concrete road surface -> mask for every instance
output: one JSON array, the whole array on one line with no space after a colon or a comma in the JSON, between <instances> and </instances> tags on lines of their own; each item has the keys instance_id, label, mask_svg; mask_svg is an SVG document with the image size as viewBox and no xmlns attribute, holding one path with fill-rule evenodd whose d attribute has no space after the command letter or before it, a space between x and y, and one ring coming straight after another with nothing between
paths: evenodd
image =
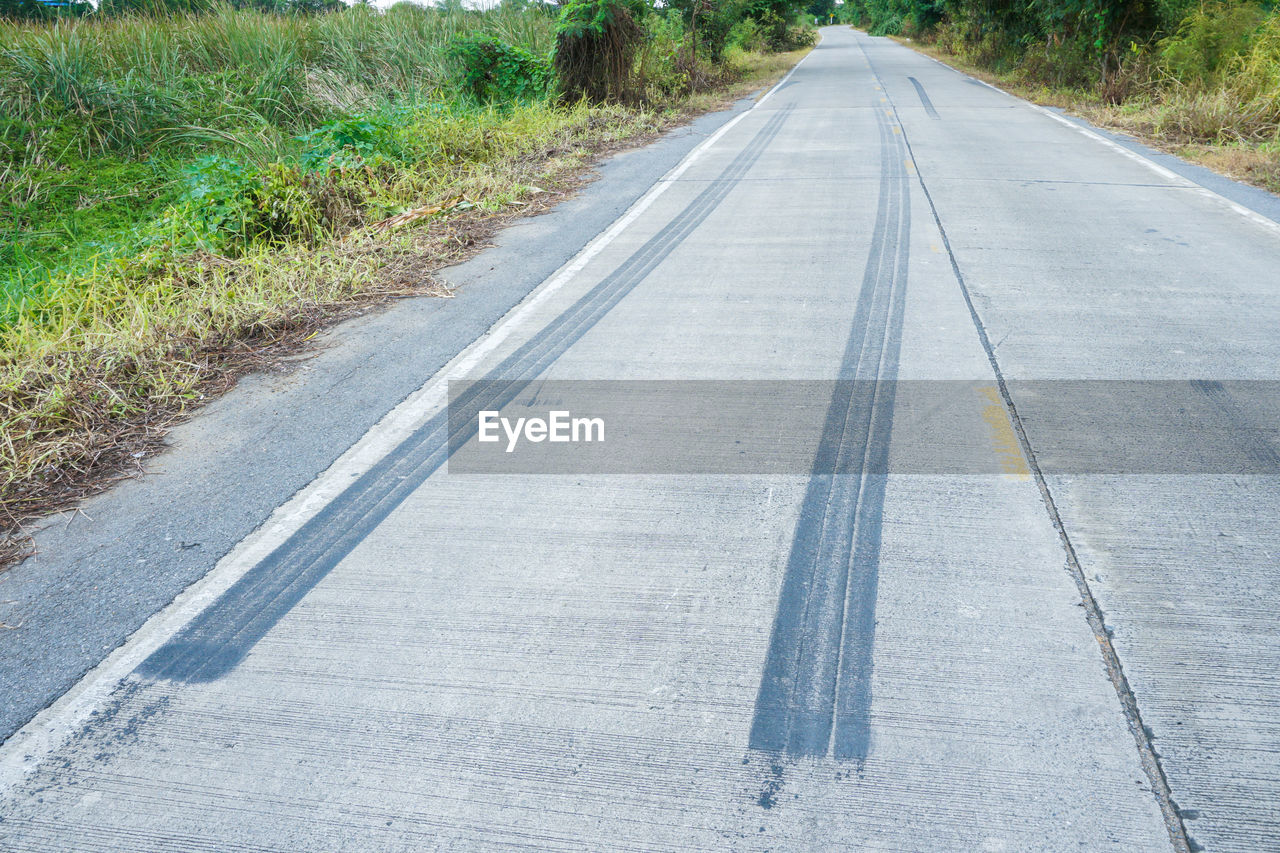
<instances>
[{"instance_id":1,"label":"concrete road surface","mask_svg":"<svg viewBox=\"0 0 1280 853\"><path fill-rule=\"evenodd\" d=\"M829 27L820 46L773 92L717 129L596 239L397 407L326 471L0 750L0 847L7 850L1280 850L1280 522L1274 381L1280 365L1280 227L1145 158L883 39ZM558 410L603 417L603 441L481 443L479 412L534 417Z\"/></svg>"}]
</instances>

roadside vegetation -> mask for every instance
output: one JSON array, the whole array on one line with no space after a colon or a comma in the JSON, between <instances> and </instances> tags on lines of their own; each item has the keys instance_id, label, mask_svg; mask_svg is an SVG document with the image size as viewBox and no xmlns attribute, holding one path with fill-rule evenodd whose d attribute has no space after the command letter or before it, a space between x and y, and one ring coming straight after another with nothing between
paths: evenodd
<instances>
[{"instance_id":1,"label":"roadside vegetation","mask_svg":"<svg viewBox=\"0 0 1280 853\"><path fill-rule=\"evenodd\" d=\"M492 11L401 4L384 11L307 1L249 7L188 2L139 8L69 6L53 11L30 0L0 0L0 526L14 533L24 518L86 494L154 448L167 425L246 369L294 346L336 317L392 296L438 291L430 271L472 252L503 219L541 209L569 190L593 156L635 142L777 77L816 37L789 0L678 0L656 7L640 0L573 0L562 7L507 2Z\"/></svg>"},{"instance_id":2,"label":"roadside vegetation","mask_svg":"<svg viewBox=\"0 0 1280 853\"><path fill-rule=\"evenodd\" d=\"M945 60L985 73L988 79L1034 101L1069 108L1104 126L1126 131L1236 177L1280 193L1280 10L1274 0L1041 0L1012 4L987 0L851 0L839 9L842 20L869 29L873 34L904 36Z\"/></svg>"}]
</instances>

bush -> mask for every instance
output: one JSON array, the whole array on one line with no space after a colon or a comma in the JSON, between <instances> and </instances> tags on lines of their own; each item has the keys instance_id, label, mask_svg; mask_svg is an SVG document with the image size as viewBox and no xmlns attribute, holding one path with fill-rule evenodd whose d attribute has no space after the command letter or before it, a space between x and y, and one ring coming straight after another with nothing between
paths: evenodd
<instances>
[{"instance_id":1,"label":"bush","mask_svg":"<svg viewBox=\"0 0 1280 853\"><path fill-rule=\"evenodd\" d=\"M696 36L699 54L714 64L723 61L724 52L729 43L730 33L737 22L743 19L745 11L745 0L666 0L667 7L676 12L686 31L692 37Z\"/></svg>"},{"instance_id":2,"label":"bush","mask_svg":"<svg viewBox=\"0 0 1280 853\"><path fill-rule=\"evenodd\" d=\"M1047 84L1056 86L1085 89L1095 84L1097 72L1096 61L1087 45L1078 40L1061 40L1056 43L1052 42L1031 46L1022 57L1017 68L1018 78L1026 82Z\"/></svg>"},{"instance_id":3,"label":"bush","mask_svg":"<svg viewBox=\"0 0 1280 853\"><path fill-rule=\"evenodd\" d=\"M750 18L744 18L735 23L731 29L727 39L728 45L744 51L762 51L766 48L764 32L758 22Z\"/></svg>"},{"instance_id":4,"label":"bush","mask_svg":"<svg viewBox=\"0 0 1280 853\"><path fill-rule=\"evenodd\" d=\"M1184 84L1211 85L1237 59L1249 51L1251 41L1266 16L1261 8L1251 3L1237 4L1217 2L1196 10L1181 22L1175 34L1159 42L1159 58L1163 69Z\"/></svg>"},{"instance_id":5,"label":"bush","mask_svg":"<svg viewBox=\"0 0 1280 853\"><path fill-rule=\"evenodd\" d=\"M646 100L655 101L688 92L690 88L688 40L682 17L674 12L663 14L652 12L645 17L646 41L639 57L638 78Z\"/></svg>"},{"instance_id":6,"label":"bush","mask_svg":"<svg viewBox=\"0 0 1280 853\"><path fill-rule=\"evenodd\" d=\"M642 0L570 0L562 9L557 28L554 66L563 95L570 101L583 98L594 102L638 100L640 93L636 84L635 60L645 34L639 22L644 19L646 8Z\"/></svg>"},{"instance_id":7,"label":"bush","mask_svg":"<svg viewBox=\"0 0 1280 853\"><path fill-rule=\"evenodd\" d=\"M790 51L813 46L817 43L818 37L817 32L810 27L799 25L792 25L785 29L784 38L781 44L775 44L773 49L781 51Z\"/></svg>"},{"instance_id":8,"label":"bush","mask_svg":"<svg viewBox=\"0 0 1280 853\"><path fill-rule=\"evenodd\" d=\"M889 14L875 20L869 31L871 35L879 36L894 35L900 35L903 27L903 16L899 14Z\"/></svg>"},{"instance_id":9,"label":"bush","mask_svg":"<svg viewBox=\"0 0 1280 853\"><path fill-rule=\"evenodd\" d=\"M455 38L449 45L449 54L460 66L462 89L480 103L540 100L547 96L550 79L550 62L526 50L487 35L472 35Z\"/></svg>"},{"instance_id":10,"label":"bush","mask_svg":"<svg viewBox=\"0 0 1280 853\"><path fill-rule=\"evenodd\" d=\"M1239 136L1262 140L1280 141L1280 14L1273 14L1255 34L1248 51L1233 61L1230 81L1231 87L1240 105L1238 112L1240 117Z\"/></svg>"},{"instance_id":11,"label":"bush","mask_svg":"<svg viewBox=\"0 0 1280 853\"><path fill-rule=\"evenodd\" d=\"M1155 119L1155 132L1177 139L1225 143L1238 142L1274 142L1280 139L1280 14L1256 19L1257 7L1239 6L1220 10L1217 17L1194 11L1173 36L1160 43L1161 68L1178 82L1163 91Z\"/></svg>"},{"instance_id":12,"label":"bush","mask_svg":"<svg viewBox=\"0 0 1280 853\"><path fill-rule=\"evenodd\" d=\"M199 159L187 170L188 186L184 199L169 213L169 230L178 245L194 239L196 247L216 252L237 254L254 243L278 243L296 239L309 240L321 235L323 220L316 198L317 179L309 177L296 167L281 163L271 163L263 170L216 155Z\"/></svg>"},{"instance_id":13,"label":"bush","mask_svg":"<svg viewBox=\"0 0 1280 853\"><path fill-rule=\"evenodd\" d=\"M253 226L255 218L253 197L261 182L261 174L257 169L222 156L212 155L198 159L187 170L187 191L181 203L180 212L171 213L171 219L179 229L183 220L189 224L191 232L204 247L219 251L232 244L243 245L257 228Z\"/></svg>"},{"instance_id":14,"label":"bush","mask_svg":"<svg viewBox=\"0 0 1280 853\"><path fill-rule=\"evenodd\" d=\"M362 165L383 155L395 155L394 145L390 137L391 127L381 119L358 116L327 123L309 133L296 137L304 146L300 156L302 167L309 171L323 171L333 168L346 168Z\"/></svg>"}]
</instances>

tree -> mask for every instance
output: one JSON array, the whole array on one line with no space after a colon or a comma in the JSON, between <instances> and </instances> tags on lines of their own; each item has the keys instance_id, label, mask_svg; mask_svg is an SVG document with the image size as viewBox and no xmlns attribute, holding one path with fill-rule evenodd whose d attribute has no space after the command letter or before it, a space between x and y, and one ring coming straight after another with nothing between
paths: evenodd
<instances>
[{"instance_id":1,"label":"tree","mask_svg":"<svg viewBox=\"0 0 1280 853\"><path fill-rule=\"evenodd\" d=\"M812 0L806 8L806 13L810 16L824 21L834 14L835 6L835 0Z\"/></svg>"}]
</instances>

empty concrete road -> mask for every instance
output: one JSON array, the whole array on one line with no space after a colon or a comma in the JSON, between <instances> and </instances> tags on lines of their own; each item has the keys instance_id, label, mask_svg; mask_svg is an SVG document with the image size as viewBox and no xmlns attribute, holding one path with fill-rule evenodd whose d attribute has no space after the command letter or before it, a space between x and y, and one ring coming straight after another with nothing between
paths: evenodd
<instances>
[{"instance_id":1,"label":"empty concrete road","mask_svg":"<svg viewBox=\"0 0 1280 853\"><path fill-rule=\"evenodd\" d=\"M1280 850L1280 509L1273 381L1280 365L1280 227L1143 158L889 41L829 27L820 45L778 88L709 137L600 236L404 402L208 574L0 748L0 847L7 850ZM482 443L477 413L550 410L603 415L603 441L555 447L524 431L524 449Z\"/></svg>"}]
</instances>

